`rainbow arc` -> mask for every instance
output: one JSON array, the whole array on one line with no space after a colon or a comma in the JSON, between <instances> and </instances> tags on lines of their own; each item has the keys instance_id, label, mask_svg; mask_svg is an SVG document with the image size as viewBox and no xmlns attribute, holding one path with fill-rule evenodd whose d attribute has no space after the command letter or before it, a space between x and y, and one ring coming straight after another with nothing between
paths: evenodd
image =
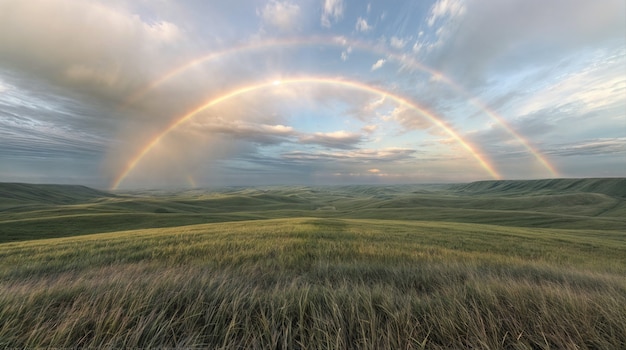
<instances>
[{"instance_id":1,"label":"rainbow arc","mask_svg":"<svg viewBox=\"0 0 626 350\"><path fill-rule=\"evenodd\" d=\"M409 56L385 49L378 45L372 45L361 41L348 39L344 37L333 37L314 36L310 37L300 37L281 39L275 39L238 45L197 57L172 69L159 77L146 86L133 93L122 104L123 109L135 103L152 91L194 67L224 56L271 48L306 46L315 45L357 49L382 55L407 67L427 73L437 80L447 85L484 113L516 140L520 144L549 172L552 177L558 177L558 172L542 153L533 146L530 141L512 128L505 119L481 100L471 94L459 84L441 72L425 65Z\"/></svg>"},{"instance_id":2,"label":"rainbow arc","mask_svg":"<svg viewBox=\"0 0 626 350\"><path fill-rule=\"evenodd\" d=\"M463 138L450 126L440 118L412 101L406 98L375 86L368 85L361 82L329 77L298 77L285 79L261 82L244 86L230 91L219 96L210 98L186 113L176 118L164 129L143 146L132 158L113 182L111 188L113 190L117 189L121 184L137 166L140 162L165 136L185 122L202 112L223 102L252 92L279 86L298 84L313 84L332 85L355 90L364 91L391 99L397 103L417 112L442 130L472 155L472 156L491 177L495 179L501 178L497 171L473 145Z\"/></svg>"}]
</instances>

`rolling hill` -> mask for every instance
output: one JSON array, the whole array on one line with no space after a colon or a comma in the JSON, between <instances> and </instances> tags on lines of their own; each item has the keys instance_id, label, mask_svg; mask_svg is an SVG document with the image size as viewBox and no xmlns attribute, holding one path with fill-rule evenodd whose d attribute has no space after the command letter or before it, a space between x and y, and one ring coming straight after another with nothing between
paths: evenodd
<instances>
[{"instance_id":1,"label":"rolling hill","mask_svg":"<svg viewBox=\"0 0 626 350\"><path fill-rule=\"evenodd\" d=\"M626 208L621 179L568 179L527 181L497 181L444 185L225 188L220 190L104 192L79 186L0 184L0 348L244 348L439 349L464 348L517 349L580 348L617 349L626 342Z\"/></svg>"},{"instance_id":2,"label":"rolling hill","mask_svg":"<svg viewBox=\"0 0 626 350\"><path fill-rule=\"evenodd\" d=\"M554 194L585 193L589 193L602 194L614 197L626 198L626 178L586 178L584 179L555 179L533 180L511 180L489 181L481 181L451 186L450 189L460 193L483 194L506 195L524 195L529 194L533 195Z\"/></svg>"},{"instance_id":3,"label":"rolling hill","mask_svg":"<svg viewBox=\"0 0 626 350\"><path fill-rule=\"evenodd\" d=\"M626 253L626 235L619 231L524 228L448 222L313 218L295 218L216 223L137 230L0 244L0 347L23 348L59 347L112 348L264 348L287 349L324 348L351 349L418 349L483 348L497 349L588 348L616 349L626 341Z\"/></svg>"},{"instance_id":4,"label":"rolling hill","mask_svg":"<svg viewBox=\"0 0 626 350\"><path fill-rule=\"evenodd\" d=\"M76 185L35 184L15 183L0 183L0 208L8 208L15 206L33 204L74 204L83 203L103 198L114 197L114 195L109 193L84 186Z\"/></svg>"},{"instance_id":5,"label":"rolling hill","mask_svg":"<svg viewBox=\"0 0 626 350\"><path fill-rule=\"evenodd\" d=\"M515 181L486 181L467 184L437 185L358 186L229 188L214 190L199 190L175 192L160 192L144 191L113 194L80 186L3 183L0 187L0 242L78 235L144 228L171 227L204 223L302 217L444 221L464 223L475 223L519 227L626 230L626 197L623 197L626 179L570 179Z\"/></svg>"}]
</instances>

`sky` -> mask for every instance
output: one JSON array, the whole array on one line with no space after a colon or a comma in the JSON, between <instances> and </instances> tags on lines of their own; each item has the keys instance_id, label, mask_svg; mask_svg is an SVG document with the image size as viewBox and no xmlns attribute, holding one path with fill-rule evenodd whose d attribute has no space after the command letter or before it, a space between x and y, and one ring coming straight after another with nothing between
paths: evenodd
<instances>
[{"instance_id":1,"label":"sky","mask_svg":"<svg viewBox=\"0 0 626 350\"><path fill-rule=\"evenodd\" d=\"M0 0L0 182L81 184L103 189L184 188L227 186L428 183L463 182L498 179L626 177L626 3L622 0L438 0L434 1L398 0L246 0L224 1L180 0Z\"/></svg>"}]
</instances>

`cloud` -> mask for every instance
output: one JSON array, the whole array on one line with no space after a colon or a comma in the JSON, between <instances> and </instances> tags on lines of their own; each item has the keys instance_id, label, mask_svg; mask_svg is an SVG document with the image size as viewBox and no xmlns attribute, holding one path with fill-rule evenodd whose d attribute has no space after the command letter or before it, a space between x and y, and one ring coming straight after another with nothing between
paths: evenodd
<instances>
[{"instance_id":1,"label":"cloud","mask_svg":"<svg viewBox=\"0 0 626 350\"><path fill-rule=\"evenodd\" d=\"M375 163L397 157L397 162L417 157L415 153L361 149L399 145L420 148L419 161L437 158L429 173L458 169L450 158L459 146L447 136L448 147L440 143L443 131L420 113L373 92L378 88L421 104L455 128L463 138L485 150L486 157L517 170L532 164L527 150L480 108L483 100L535 148L564 163L575 164L575 155L606 155L604 166L623 160L623 131L626 88L624 38L626 27L626 4L620 0L604 0L595 3L584 0L506 0L490 3L478 0L434 0L431 7L407 1L400 6L377 3L350 4L334 0L319 1L269 0L242 3L105 0L0 0L0 162L3 174L13 170L15 164L34 170L38 161L47 158L39 173L58 160L62 164L88 162L101 178L117 175L142 148L185 114L214 99L225 98L181 124L160 140L141 162L133 176L175 178L177 174L205 163L207 173L219 167L251 165L252 156L276 160L276 167L298 164L301 175L336 159L334 172L367 174L367 169L394 170ZM328 84L304 83L278 85L252 91L245 86L300 77L328 79ZM318 20L330 36L328 46L320 41ZM158 80L186 64L189 69L169 79ZM433 76L419 69L421 62L442 74ZM467 92L445 84L448 77ZM358 42L364 35L380 39ZM297 160L297 155L321 160ZM351 166L340 168L345 158ZM283 34L300 31L289 38Z\"/></svg>"},{"instance_id":2,"label":"cloud","mask_svg":"<svg viewBox=\"0 0 626 350\"><path fill-rule=\"evenodd\" d=\"M107 7L97 2L66 0L47 1L35 0L26 2L6 0L0 3L0 64L38 77L81 93L89 93L99 98L121 98L143 83L154 69L158 70L174 53L163 48L180 49L184 39L182 30L174 24L166 21L145 22L139 17L121 8Z\"/></svg>"},{"instance_id":3,"label":"cloud","mask_svg":"<svg viewBox=\"0 0 626 350\"><path fill-rule=\"evenodd\" d=\"M379 59L378 61L374 63L371 67L371 71L374 71L380 69L386 63L386 59Z\"/></svg>"},{"instance_id":4,"label":"cloud","mask_svg":"<svg viewBox=\"0 0 626 350\"><path fill-rule=\"evenodd\" d=\"M431 128L434 124L418 112L405 106L397 106L388 114L383 116L382 119L386 121L394 121L402 126L406 130L422 130Z\"/></svg>"},{"instance_id":5,"label":"cloud","mask_svg":"<svg viewBox=\"0 0 626 350\"><path fill-rule=\"evenodd\" d=\"M359 100L356 99L352 100L354 107L348 110L346 114L364 122L372 122L377 119L387 112L388 109L396 105L396 102L384 96L367 96L366 98Z\"/></svg>"},{"instance_id":6,"label":"cloud","mask_svg":"<svg viewBox=\"0 0 626 350\"><path fill-rule=\"evenodd\" d=\"M604 138L580 141L569 143L556 145L550 149L546 150L547 154L551 155L568 157L573 156L608 156L621 155L626 161L626 138L622 137L620 138Z\"/></svg>"},{"instance_id":7,"label":"cloud","mask_svg":"<svg viewBox=\"0 0 626 350\"><path fill-rule=\"evenodd\" d=\"M350 45L349 47L342 51L341 54L340 58L341 56L342 61L347 61L347 60L349 56L352 52L353 49Z\"/></svg>"},{"instance_id":8,"label":"cloud","mask_svg":"<svg viewBox=\"0 0 626 350\"><path fill-rule=\"evenodd\" d=\"M330 28L333 22L339 21L343 16L345 6L343 0L325 0L322 7L321 24L323 27Z\"/></svg>"},{"instance_id":9,"label":"cloud","mask_svg":"<svg viewBox=\"0 0 626 350\"><path fill-rule=\"evenodd\" d=\"M301 17L302 15L300 6L299 6L288 1L281 2L276 0L272 0L268 3L267 3L261 12L261 16L264 21L274 27L284 31L292 31L297 30L301 22Z\"/></svg>"},{"instance_id":10,"label":"cloud","mask_svg":"<svg viewBox=\"0 0 626 350\"><path fill-rule=\"evenodd\" d=\"M319 162L336 161L360 163L394 162L413 159L417 151L412 149L396 148L387 148L385 149L359 149L351 151L335 152L313 152L297 151L285 153L281 157L285 159L297 161L315 161Z\"/></svg>"},{"instance_id":11,"label":"cloud","mask_svg":"<svg viewBox=\"0 0 626 350\"><path fill-rule=\"evenodd\" d=\"M381 170L376 168L374 168L366 170L370 173L375 174L381 173Z\"/></svg>"},{"instance_id":12,"label":"cloud","mask_svg":"<svg viewBox=\"0 0 626 350\"><path fill-rule=\"evenodd\" d=\"M225 120L222 118L211 118L208 120L196 122L189 132L206 136L207 133L227 135L234 140L254 143L263 146L275 145L285 143L296 145L316 145L328 148L341 149L356 149L358 144L362 143L364 139L360 133L354 133L345 131L321 132L309 133L295 130L293 127L279 124L273 125L241 120Z\"/></svg>"},{"instance_id":13,"label":"cloud","mask_svg":"<svg viewBox=\"0 0 626 350\"><path fill-rule=\"evenodd\" d=\"M439 0L431 6L426 22L427 26L430 27L430 35L425 35L424 29L418 32L418 39L414 44L412 48L413 53L430 53L436 49L440 49L452 37L456 34L460 22L462 21L466 11L467 2L472 0Z\"/></svg>"},{"instance_id":14,"label":"cloud","mask_svg":"<svg viewBox=\"0 0 626 350\"><path fill-rule=\"evenodd\" d=\"M427 61L439 68L454 73L470 83L481 83L490 70L509 71L518 71L525 66L535 66L540 63L551 64L557 59L578 51L605 45L611 41L615 47L623 46L623 38L626 31L626 3L620 0L607 0L597 3L581 0L557 0L548 2L539 0L518 0L498 1L494 3L475 0L467 0L462 6L456 1L441 0L434 5L427 23L436 31L436 39L423 38L421 44L432 49Z\"/></svg>"},{"instance_id":15,"label":"cloud","mask_svg":"<svg viewBox=\"0 0 626 350\"><path fill-rule=\"evenodd\" d=\"M303 135L299 138L299 142L305 144L314 144L329 148L344 149L355 149L359 143L363 142L363 138L360 134L343 131L335 131L337 132L322 133L318 132L311 134Z\"/></svg>"},{"instance_id":16,"label":"cloud","mask_svg":"<svg viewBox=\"0 0 626 350\"><path fill-rule=\"evenodd\" d=\"M271 125L240 120L225 121L220 118L214 118L207 124L196 124L195 130L200 130L204 132L223 134L228 135L238 140L255 143L263 145L267 145L278 144L286 142L297 134L292 127L281 125Z\"/></svg>"},{"instance_id":17,"label":"cloud","mask_svg":"<svg viewBox=\"0 0 626 350\"><path fill-rule=\"evenodd\" d=\"M416 42L415 42L412 48L413 53L417 54L421 52L424 46L424 43L418 41Z\"/></svg>"},{"instance_id":18,"label":"cloud","mask_svg":"<svg viewBox=\"0 0 626 350\"><path fill-rule=\"evenodd\" d=\"M465 13L465 4L463 0L439 0L431 7L430 14L427 20L427 23L429 27L433 26L437 20L448 17L449 18L455 18L461 16Z\"/></svg>"},{"instance_id":19,"label":"cloud","mask_svg":"<svg viewBox=\"0 0 626 350\"><path fill-rule=\"evenodd\" d=\"M626 75L616 73L622 71L626 60L626 52L618 50L622 52L599 59L595 58L593 62L587 62L582 70L560 76L558 80L533 93L524 103L518 113L523 114L530 114L546 108L556 108L569 105L574 106L579 113L583 114L592 111L618 106L625 106L626 86Z\"/></svg>"},{"instance_id":20,"label":"cloud","mask_svg":"<svg viewBox=\"0 0 626 350\"><path fill-rule=\"evenodd\" d=\"M375 132L378 128L378 126L376 125L367 125L363 127L361 129L364 133L371 134Z\"/></svg>"},{"instance_id":21,"label":"cloud","mask_svg":"<svg viewBox=\"0 0 626 350\"><path fill-rule=\"evenodd\" d=\"M363 17L358 17L355 27L357 31L362 32L367 32L373 29L373 27L368 24L366 19L362 18Z\"/></svg>"},{"instance_id":22,"label":"cloud","mask_svg":"<svg viewBox=\"0 0 626 350\"><path fill-rule=\"evenodd\" d=\"M50 159L67 158L82 159L100 159L109 142L107 138L84 131L68 127L63 127L56 124L25 117L16 116L5 112L0 112L0 158L35 159L45 158Z\"/></svg>"},{"instance_id":23,"label":"cloud","mask_svg":"<svg viewBox=\"0 0 626 350\"><path fill-rule=\"evenodd\" d=\"M0 158L25 159L42 158L57 159L62 158L67 159L73 157L84 160L89 159L93 161L101 158L108 146L112 141L112 128L98 111L82 104L82 103L67 96L58 95L55 88L44 84L33 91L23 91L9 80L4 80L1 85L6 88L0 95ZM29 80L34 86L38 83Z\"/></svg>"},{"instance_id":24,"label":"cloud","mask_svg":"<svg viewBox=\"0 0 626 350\"><path fill-rule=\"evenodd\" d=\"M390 40L390 45L391 47L399 50L404 48L406 46L407 42L407 40L399 38L395 36L392 36Z\"/></svg>"}]
</instances>

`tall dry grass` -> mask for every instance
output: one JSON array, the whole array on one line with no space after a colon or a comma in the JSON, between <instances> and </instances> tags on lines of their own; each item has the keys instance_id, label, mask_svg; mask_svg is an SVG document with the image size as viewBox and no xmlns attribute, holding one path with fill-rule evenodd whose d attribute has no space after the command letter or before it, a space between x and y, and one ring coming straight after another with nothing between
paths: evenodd
<instances>
[{"instance_id":1,"label":"tall dry grass","mask_svg":"<svg viewBox=\"0 0 626 350\"><path fill-rule=\"evenodd\" d=\"M624 248L610 238L586 237L583 232L541 231L457 224L308 220L277 220L271 221L197 226L0 245L0 347L162 348L171 347L286 349L620 349L626 342L626 264L619 254ZM577 253L596 258L586 261L568 255ZM494 242L493 235L500 229L503 240ZM595 242L590 252L585 253L588 242ZM521 248L518 253L511 249L511 243ZM530 236L541 249L527 242Z\"/></svg>"}]
</instances>

